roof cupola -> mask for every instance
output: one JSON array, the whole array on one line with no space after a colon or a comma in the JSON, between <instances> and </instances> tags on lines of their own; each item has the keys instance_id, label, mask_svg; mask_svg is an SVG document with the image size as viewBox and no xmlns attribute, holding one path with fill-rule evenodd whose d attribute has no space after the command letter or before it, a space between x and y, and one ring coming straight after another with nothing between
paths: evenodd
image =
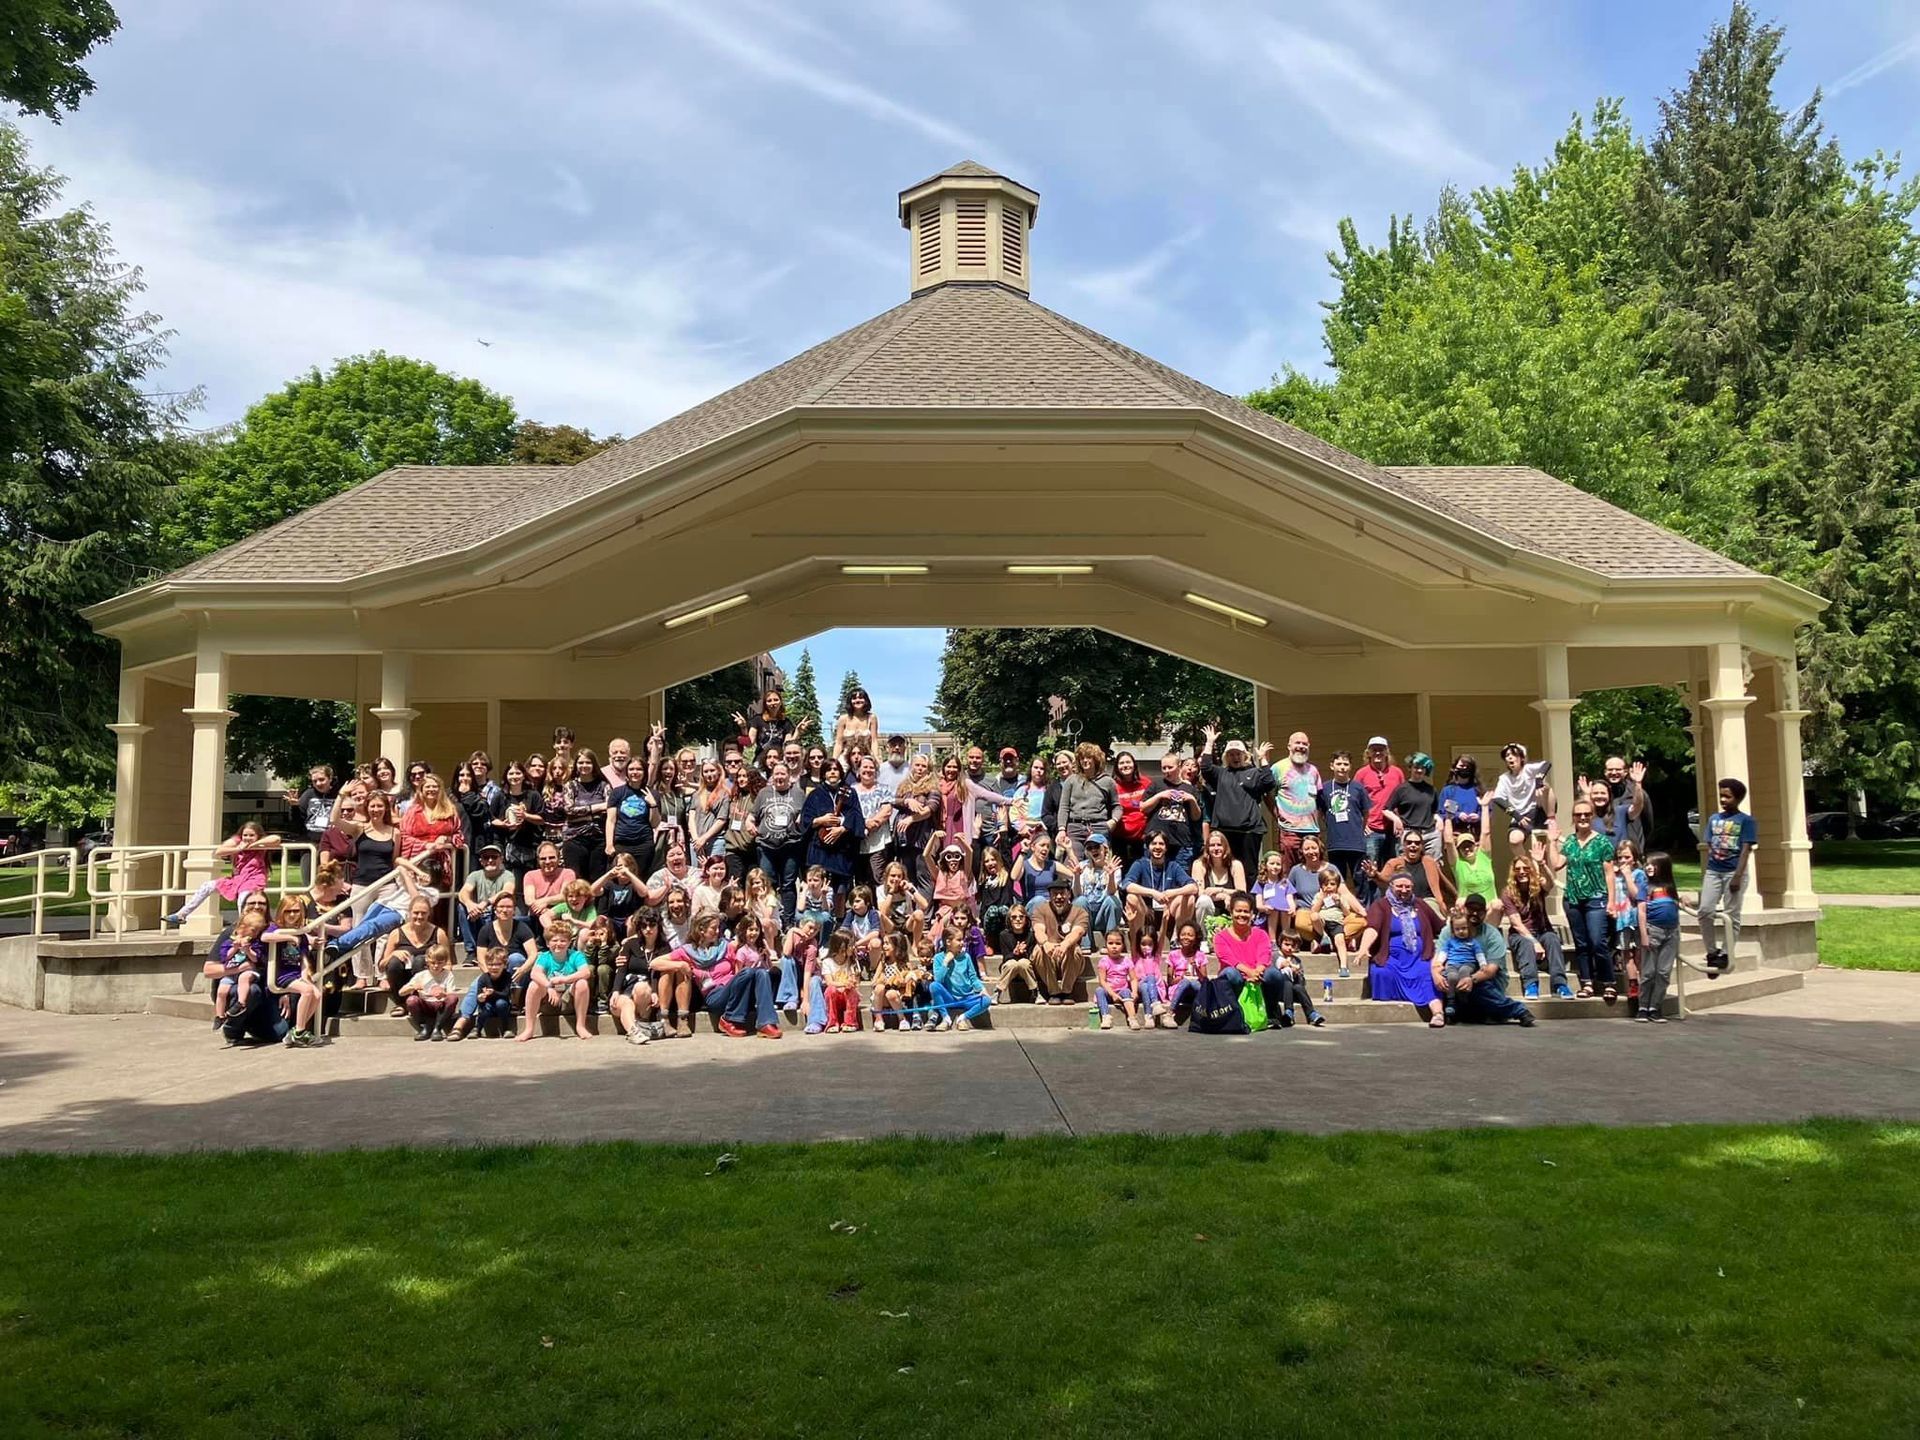
<instances>
[{"instance_id":1,"label":"roof cupola","mask_svg":"<svg viewBox=\"0 0 1920 1440\"><path fill-rule=\"evenodd\" d=\"M899 221L909 232L911 289L915 295L943 284L960 282L1000 284L1026 295L1030 288L1029 233L1037 217L1038 193L971 160L961 162L899 193Z\"/></svg>"}]
</instances>

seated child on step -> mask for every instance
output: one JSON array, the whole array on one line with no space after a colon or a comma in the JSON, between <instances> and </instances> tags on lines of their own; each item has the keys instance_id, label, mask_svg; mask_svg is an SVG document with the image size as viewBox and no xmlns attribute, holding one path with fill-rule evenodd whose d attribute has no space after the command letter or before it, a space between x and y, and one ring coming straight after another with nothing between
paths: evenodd
<instances>
[{"instance_id":1,"label":"seated child on step","mask_svg":"<svg viewBox=\"0 0 1920 1440\"><path fill-rule=\"evenodd\" d=\"M909 939L902 930L885 938L872 985L871 1006L877 1030L885 1028L889 1017L895 1030L905 1030L919 1017L906 1013L914 1003L915 985Z\"/></svg>"},{"instance_id":2,"label":"seated child on step","mask_svg":"<svg viewBox=\"0 0 1920 1440\"><path fill-rule=\"evenodd\" d=\"M1472 921L1463 906L1455 906L1449 914L1449 927L1436 950L1434 964L1435 978L1443 999L1445 1015L1450 1019L1455 1013L1455 995L1461 983L1471 979L1485 963L1485 954Z\"/></svg>"},{"instance_id":3,"label":"seated child on step","mask_svg":"<svg viewBox=\"0 0 1920 1440\"><path fill-rule=\"evenodd\" d=\"M1210 955L1199 921L1187 920L1180 924L1175 933L1174 943L1165 956L1165 970L1167 978L1167 1010L1170 1021L1184 1005L1190 1004L1200 991L1200 982L1205 976L1204 965Z\"/></svg>"},{"instance_id":4,"label":"seated child on step","mask_svg":"<svg viewBox=\"0 0 1920 1440\"><path fill-rule=\"evenodd\" d=\"M855 957L855 944L852 936L843 930L835 933L828 944L826 955L820 963L820 973L827 1001L828 1033L854 1032L860 1030L859 999L860 974Z\"/></svg>"},{"instance_id":5,"label":"seated child on step","mask_svg":"<svg viewBox=\"0 0 1920 1440\"><path fill-rule=\"evenodd\" d=\"M847 908L839 926L852 937L855 946L857 962L869 968L876 967L882 955L880 915L874 907L874 891L868 886L859 884L850 891Z\"/></svg>"},{"instance_id":6,"label":"seated child on step","mask_svg":"<svg viewBox=\"0 0 1920 1440\"><path fill-rule=\"evenodd\" d=\"M1157 930L1149 926L1138 937L1132 964L1140 1011L1146 1026L1151 1027L1158 1024L1171 1029L1170 1007L1166 1004L1167 988L1166 961L1160 950Z\"/></svg>"},{"instance_id":7,"label":"seated child on step","mask_svg":"<svg viewBox=\"0 0 1920 1440\"><path fill-rule=\"evenodd\" d=\"M1139 1029L1139 995L1132 960L1126 953L1126 934L1121 928L1107 931L1104 942L1104 951L1098 963L1098 979L1095 991L1096 1004L1099 1012L1099 1028L1106 1031L1112 1028L1111 1008L1116 1005L1122 1007L1129 1029Z\"/></svg>"},{"instance_id":8,"label":"seated child on step","mask_svg":"<svg viewBox=\"0 0 1920 1440\"><path fill-rule=\"evenodd\" d=\"M459 995L454 987L451 971L452 958L450 945L443 941L433 945L426 954L426 969L410 978L400 992L408 1017L414 1025L416 1041L442 1040L458 1009Z\"/></svg>"}]
</instances>

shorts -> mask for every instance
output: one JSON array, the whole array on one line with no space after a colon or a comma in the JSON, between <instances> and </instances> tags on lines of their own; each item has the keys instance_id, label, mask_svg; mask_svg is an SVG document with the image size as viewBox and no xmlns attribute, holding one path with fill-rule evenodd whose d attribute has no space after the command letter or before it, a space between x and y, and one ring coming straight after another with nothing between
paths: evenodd
<instances>
[{"instance_id":1,"label":"shorts","mask_svg":"<svg viewBox=\"0 0 1920 1440\"><path fill-rule=\"evenodd\" d=\"M1535 830L1545 828L1549 822L1544 806L1536 803L1523 812L1513 816L1510 824L1510 828L1530 837Z\"/></svg>"},{"instance_id":2,"label":"shorts","mask_svg":"<svg viewBox=\"0 0 1920 1440\"><path fill-rule=\"evenodd\" d=\"M629 996L638 985L644 982L650 982L651 971L644 973L632 970L621 971L616 993Z\"/></svg>"}]
</instances>

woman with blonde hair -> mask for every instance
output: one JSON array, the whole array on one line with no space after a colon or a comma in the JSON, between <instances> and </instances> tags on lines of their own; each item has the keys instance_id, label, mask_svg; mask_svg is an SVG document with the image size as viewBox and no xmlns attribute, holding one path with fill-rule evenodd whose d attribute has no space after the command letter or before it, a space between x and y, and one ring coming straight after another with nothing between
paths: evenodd
<instances>
[{"instance_id":1,"label":"woman with blonde hair","mask_svg":"<svg viewBox=\"0 0 1920 1440\"><path fill-rule=\"evenodd\" d=\"M1548 965L1551 993L1558 998L1573 998L1567 979L1563 946L1548 909L1553 883L1550 869L1524 853L1515 856L1510 866L1508 882L1489 911L1488 922L1506 930L1511 954L1521 977L1526 998L1539 997L1539 961L1543 952Z\"/></svg>"},{"instance_id":2,"label":"woman with blonde hair","mask_svg":"<svg viewBox=\"0 0 1920 1440\"><path fill-rule=\"evenodd\" d=\"M896 858L906 866L909 882L918 885L929 878L920 874L921 852L936 827L941 803L939 781L933 772L930 758L925 753L916 753L910 761L908 777L896 787L892 820L895 838Z\"/></svg>"},{"instance_id":3,"label":"woman with blonde hair","mask_svg":"<svg viewBox=\"0 0 1920 1440\"><path fill-rule=\"evenodd\" d=\"M412 860L426 869L435 888L444 890L451 889L452 864L451 853L457 849L464 849L466 841L462 812L447 793L440 777L429 771L421 778L417 801L405 810L399 825L399 851L401 858Z\"/></svg>"},{"instance_id":4,"label":"woman with blonde hair","mask_svg":"<svg viewBox=\"0 0 1920 1440\"><path fill-rule=\"evenodd\" d=\"M844 764L850 761L850 751L855 740L864 741L864 753L873 754L877 748L879 730L870 695L864 688L856 687L849 693L846 712L837 718L832 736L831 754L842 758Z\"/></svg>"}]
</instances>

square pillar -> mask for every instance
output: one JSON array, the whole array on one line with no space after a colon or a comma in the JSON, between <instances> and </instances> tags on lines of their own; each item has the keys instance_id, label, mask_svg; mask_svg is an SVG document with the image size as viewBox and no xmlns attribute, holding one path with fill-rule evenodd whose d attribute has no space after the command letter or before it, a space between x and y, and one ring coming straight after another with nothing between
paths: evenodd
<instances>
[{"instance_id":1,"label":"square pillar","mask_svg":"<svg viewBox=\"0 0 1920 1440\"><path fill-rule=\"evenodd\" d=\"M1577 701L1571 690L1567 646L1551 644L1539 647L1537 655L1538 686L1541 698L1531 703L1531 708L1540 715L1544 758L1551 763L1548 781L1557 802L1570 794L1575 780L1571 717Z\"/></svg>"},{"instance_id":2,"label":"square pillar","mask_svg":"<svg viewBox=\"0 0 1920 1440\"><path fill-rule=\"evenodd\" d=\"M116 737L115 805L112 826L113 843L116 850L146 841L141 802L147 736L156 728L146 720L147 686L139 672L121 672L117 721L107 727ZM157 928L159 911L158 901L113 902L106 915L106 924L117 933L132 930ZM158 874L157 867L152 863L142 866L119 865L116 889L139 888L141 882Z\"/></svg>"},{"instance_id":3,"label":"square pillar","mask_svg":"<svg viewBox=\"0 0 1920 1440\"><path fill-rule=\"evenodd\" d=\"M1807 834L1804 764L1800 724L1811 712L1801 706L1796 660L1789 658L1778 661L1776 673L1776 698L1779 706L1765 715L1773 727L1781 785L1775 814L1760 818L1762 850L1772 842L1784 859L1778 906L1789 909L1811 909L1819 905L1811 876L1812 843Z\"/></svg>"},{"instance_id":4,"label":"square pillar","mask_svg":"<svg viewBox=\"0 0 1920 1440\"><path fill-rule=\"evenodd\" d=\"M1720 782L1735 777L1748 784L1748 755L1745 713L1755 698L1748 693L1748 679L1744 647L1737 643L1718 643L1705 647L1706 695L1700 703L1706 711L1711 740L1713 789L1708 792L1711 800ZM1717 806L1710 804L1703 808L1703 816Z\"/></svg>"},{"instance_id":5,"label":"square pillar","mask_svg":"<svg viewBox=\"0 0 1920 1440\"><path fill-rule=\"evenodd\" d=\"M193 848L185 867L185 882L189 892L218 874L222 866L210 853L223 839L226 756L226 730L233 713L225 707L228 696L228 657L215 641L203 637L196 657L193 705L184 711L192 727L187 844ZM218 903L210 902L188 919L186 933L213 936L223 927Z\"/></svg>"}]
</instances>

